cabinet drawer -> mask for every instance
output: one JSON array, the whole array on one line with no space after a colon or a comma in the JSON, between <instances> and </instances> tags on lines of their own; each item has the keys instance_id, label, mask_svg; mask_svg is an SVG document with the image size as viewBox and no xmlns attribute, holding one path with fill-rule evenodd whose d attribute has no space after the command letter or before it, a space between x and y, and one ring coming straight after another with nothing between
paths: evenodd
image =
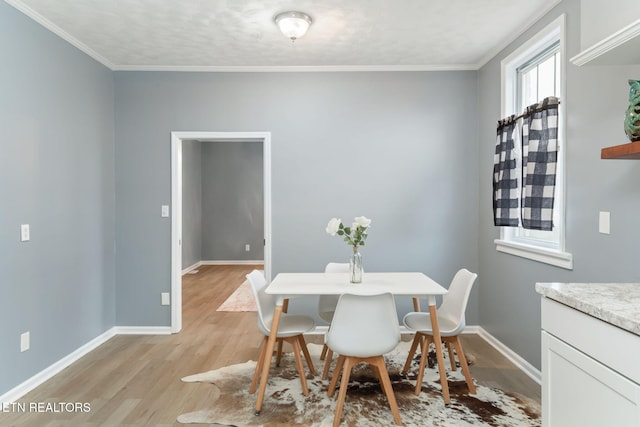
<instances>
[{"instance_id":1,"label":"cabinet drawer","mask_svg":"<svg viewBox=\"0 0 640 427\"><path fill-rule=\"evenodd\" d=\"M640 426L640 386L549 334L543 331L542 335L543 361L543 386L542 390L543 416L543 426L548 427L563 427Z\"/></svg>"},{"instance_id":2,"label":"cabinet drawer","mask_svg":"<svg viewBox=\"0 0 640 427\"><path fill-rule=\"evenodd\" d=\"M613 369L636 383L640 384L640 337L629 332L548 298L542 298L542 329Z\"/></svg>"}]
</instances>

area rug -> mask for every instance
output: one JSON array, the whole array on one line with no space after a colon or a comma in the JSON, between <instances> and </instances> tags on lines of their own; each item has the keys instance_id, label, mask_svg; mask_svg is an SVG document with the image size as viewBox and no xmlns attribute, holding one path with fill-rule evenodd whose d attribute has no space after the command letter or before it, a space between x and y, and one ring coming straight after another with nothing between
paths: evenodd
<instances>
[{"instance_id":1,"label":"area rug","mask_svg":"<svg viewBox=\"0 0 640 427\"><path fill-rule=\"evenodd\" d=\"M338 389L332 399L327 396L328 380L322 380L319 373L314 377L308 376L309 396L303 396L292 354L284 354L280 367L271 367L262 413L258 416L253 415L257 394L249 395L248 390L256 363L252 361L182 378L183 382L200 382L217 389L217 399L206 408L193 412L182 414L176 420L181 423L198 423L231 426L322 426L332 426ZM469 394L460 369L448 373L451 402L450 406L444 406L437 369L427 369L420 396L414 395L414 386L417 373L417 358L406 377L399 374L407 354L409 343L403 343L385 357L404 426L508 426L541 426L540 407L538 403L519 395L476 384L477 392L474 396ZM354 369L347 393L341 425L362 427L395 425L386 399L377 380L367 365L361 364ZM321 371L323 365L319 360L321 346L308 344L317 371Z\"/></svg>"},{"instance_id":2,"label":"area rug","mask_svg":"<svg viewBox=\"0 0 640 427\"><path fill-rule=\"evenodd\" d=\"M217 309L217 311L243 312L252 311L257 311L255 299L251 286L248 281L245 280Z\"/></svg>"}]
</instances>

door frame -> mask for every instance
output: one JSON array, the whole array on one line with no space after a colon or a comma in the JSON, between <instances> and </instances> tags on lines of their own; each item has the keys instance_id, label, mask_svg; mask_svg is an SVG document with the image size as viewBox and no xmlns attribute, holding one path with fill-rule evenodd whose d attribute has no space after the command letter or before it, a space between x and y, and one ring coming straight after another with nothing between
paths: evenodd
<instances>
[{"instance_id":1,"label":"door frame","mask_svg":"<svg viewBox=\"0 0 640 427\"><path fill-rule=\"evenodd\" d=\"M264 271L266 279L270 283L271 275L271 132L210 132L188 131L171 132L171 209L172 213L171 230L171 333L178 333L182 328L182 177L182 140L229 141L238 141L257 140L262 142L263 150L263 177L264 199Z\"/></svg>"}]
</instances>

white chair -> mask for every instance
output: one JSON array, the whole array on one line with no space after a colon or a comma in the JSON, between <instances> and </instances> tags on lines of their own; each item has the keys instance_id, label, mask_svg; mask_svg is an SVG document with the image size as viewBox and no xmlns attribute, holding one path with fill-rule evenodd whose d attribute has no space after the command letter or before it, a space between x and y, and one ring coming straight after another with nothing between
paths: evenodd
<instances>
[{"instance_id":1,"label":"white chair","mask_svg":"<svg viewBox=\"0 0 640 427\"><path fill-rule=\"evenodd\" d=\"M397 346L401 339L394 298L390 292L377 295L361 295L345 294L341 296L337 305L330 328L325 337L325 341L329 348L339 355L335 371L329 386L328 395L332 397L342 370L342 377L334 419L333 426L339 426L352 368L359 363L364 362L376 367L383 390L387 397L396 424L402 425L401 419L383 355L391 351Z\"/></svg>"},{"instance_id":2,"label":"white chair","mask_svg":"<svg viewBox=\"0 0 640 427\"><path fill-rule=\"evenodd\" d=\"M339 299L339 295L320 295L318 301L318 314L321 319L330 324L331 324L337 303ZM326 379L332 362L333 352L324 344L321 354L320 360L325 360L322 379ZM325 268L325 273L349 273L349 263L341 263L329 262Z\"/></svg>"},{"instance_id":3,"label":"white chair","mask_svg":"<svg viewBox=\"0 0 640 427\"><path fill-rule=\"evenodd\" d=\"M442 340L447 346L452 370L456 371L456 366L453 351L451 345L455 346L456 352L470 393L475 395L476 391L459 337L465 326L465 312L472 286L478 275L462 268L455 275L448 289L448 293L444 295L442 303L437 310L437 314L439 329ZM403 375L408 371L418 345L421 344L421 358L415 392L416 396L420 393L425 366L428 356L429 343L433 340L433 334L429 312L409 312L403 319L404 325L410 330L415 331L414 339L402 372Z\"/></svg>"},{"instance_id":4,"label":"white chair","mask_svg":"<svg viewBox=\"0 0 640 427\"><path fill-rule=\"evenodd\" d=\"M287 341L293 346L297 369L299 373L303 392L306 397L309 393L300 353L304 355L311 374L316 375L303 334L315 329L315 321L310 317L302 315L293 315L282 313L278 327L277 336L277 342ZM265 359L268 339L275 308L275 301L274 297L266 293L266 281L262 272L255 270L246 276L252 288L256 300L258 312L257 321L259 330L264 336L261 346L258 360L250 388L250 394L255 393Z\"/></svg>"}]
</instances>

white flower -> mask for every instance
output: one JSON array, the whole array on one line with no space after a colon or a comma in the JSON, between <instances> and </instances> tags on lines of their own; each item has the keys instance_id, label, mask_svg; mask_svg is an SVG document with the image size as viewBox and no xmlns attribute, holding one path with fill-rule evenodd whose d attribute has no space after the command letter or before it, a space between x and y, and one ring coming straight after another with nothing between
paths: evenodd
<instances>
[{"instance_id":1,"label":"white flower","mask_svg":"<svg viewBox=\"0 0 640 427\"><path fill-rule=\"evenodd\" d=\"M326 228L326 232L332 236L335 236L338 230L341 223L342 223L341 219L336 218L332 218L329 222Z\"/></svg>"},{"instance_id":2,"label":"white flower","mask_svg":"<svg viewBox=\"0 0 640 427\"><path fill-rule=\"evenodd\" d=\"M354 218L356 223L355 222L354 229L357 224L358 225L364 228L366 228L370 226L371 222L371 220L363 216L362 216Z\"/></svg>"}]
</instances>

